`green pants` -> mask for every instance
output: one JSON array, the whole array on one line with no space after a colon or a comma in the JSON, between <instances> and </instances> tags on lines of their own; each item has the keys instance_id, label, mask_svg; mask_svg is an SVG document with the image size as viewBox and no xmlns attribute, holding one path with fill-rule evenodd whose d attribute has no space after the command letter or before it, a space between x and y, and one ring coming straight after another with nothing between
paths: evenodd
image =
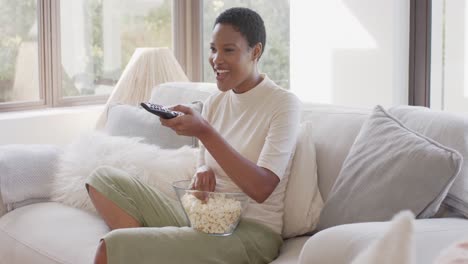
<instances>
[{"instance_id":1,"label":"green pants","mask_svg":"<svg viewBox=\"0 0 468 264\"><path fill-rule=\"evenodd\" d=\"M187 222L179 202L166 196L156 189L144 184L134 177L130 176L126 172L109 167L100 167L93 172L86 182L137 220L142 224L143 228L129 228L113 230L103 238L106 243L108 263L202 263L206 264L211 263L269 263L277 257L282 243L281 236L265 226L249 220L242 220L231 236L212 236L199 232L187 227Z\"/></svg>"}]
</instances>

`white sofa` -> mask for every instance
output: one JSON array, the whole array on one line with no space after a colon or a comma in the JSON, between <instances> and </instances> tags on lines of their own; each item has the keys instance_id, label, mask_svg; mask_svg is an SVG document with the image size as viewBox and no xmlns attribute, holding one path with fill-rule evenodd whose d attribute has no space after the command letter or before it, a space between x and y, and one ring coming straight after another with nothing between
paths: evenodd
<instances>
[{"instance_id":1,"label":"white sofa","mask_svg":"<svg viewBox=\"0 0 468 264\"><path fill-rule=\"evenodd\" d=\"M0 264L19 264L32 263L36 264L67 263L92 263L99 239L109 230L103 221L97 216L75 208L52 202L40 202L21 207L11 211L0 217ZM369 116L370 110L327 105L304 104L303 121L313 121L313 135L317 156L319 187L324 200L326 200L346 156L365 119ZM389 222L374 222L342 225L330 228L310 236L303 236L285 240L279 256L273 263L278 264L307 263L316 263L333 264L348 263L370 243L381 236L389 226ZM430 263L442 249L468 234L468 220L453 218L415 220L414 236L416 263L422 264ZM168 91L164 98L159 98L159 103L172 104L186 99L199 100L206 96L206 87L194 86L193 92L180 95L175 89Z\"/></svg>"}]
</instances>

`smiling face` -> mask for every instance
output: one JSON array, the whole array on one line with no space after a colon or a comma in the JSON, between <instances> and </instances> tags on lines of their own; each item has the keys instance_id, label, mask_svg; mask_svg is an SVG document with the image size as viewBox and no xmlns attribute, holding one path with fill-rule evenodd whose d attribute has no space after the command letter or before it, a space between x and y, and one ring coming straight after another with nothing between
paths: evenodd
<instances>
[{"instance_id":1,"label":"smiling face","mask_svg":"<svg viewBox=\"0 0 468 264\"><path fill-rule=\"evenodd\" d=\"M261 82L261 78L258 72L257 67L258 59L261 53L261 44L257 43L253 48L249 47L248 43L245 37L230 24L216 24L213 30L210 46L211 51L209 61L213 69L216 76L217 84L220 91L227 91L232 89L237 93L242 93L251 89Z\"/></svg>"}]
</instances>

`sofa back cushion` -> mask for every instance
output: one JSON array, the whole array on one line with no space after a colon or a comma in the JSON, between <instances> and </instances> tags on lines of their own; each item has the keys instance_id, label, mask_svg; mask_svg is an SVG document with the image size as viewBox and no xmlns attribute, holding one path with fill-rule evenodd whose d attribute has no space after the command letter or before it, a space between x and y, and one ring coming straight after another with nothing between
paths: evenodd
<instances>
[{"instance_id":1,"label":"sofa back cushion","mask_svg":"<svg viewBox=\"0 0 468 264\"><path fill-rule=\"evenodd\" d=\"M104 128L104 132L112 136L138 137L143 138L142 143L153 144L166 149L174 149L179 148L185 145L196 146L198 141L197 138L177 135L172 129L162 126L157 115L152 114L140 107L122 104L116 104L114 105L110 105L108 111L108 118ZM196 102L187 105L196 111L201 113L202 107L202 102Z\"/></svg>"},{"instance_id":2,"label":"sofa back cushion","mask_svg":"<svg viewBox=\"0 0 468 264\"><path fill-rule=\"evenodd\" d=\"M195 101L199 101L203 102L213 93L218 90L216 83L189 82L170 82L168 83L164 83L155 87L152 92L150 102L167 106L179 104L187 104L191 103Z\"/></svg>"},{"instance_id":3,"label":"sofa back cushion","mask_svg":"<svg viewBox=\"0 0 468 264\"><path fill-rule=\"evenodd\" d=\"M329 193L341 169L343 163L363 123L371 113L371 109L354 108L332 105L310 104L304 104L304 110L302 120L304 122L310 122L310 129L313 134L313 138L316 152L316 158L318 174L318 183L321 195L324 201L328 198Z\"/></svg>"},{"instance_id":4,"label":"sofa back cushion","mask_svg":"<svg viewBox=\"0 0 468 264\"><path fill-rule=\"evenodd\" d=\"M162 126L159 121L159 117L149 113L140 107L120 104L110 105L108 112L108 120L104 128L105 132L112 136L142 137L144 143L154 144L164 148L178 148L186 145L197 146L198 141L195 137L178 136L175 132L168 128ZM158 85L153 90L151 95L150 102L167 106L182 104L189 106L196 111L201 112L203 103L213 92L217 91L217 86L213 83L175 82L170 82Z\"/></svg>"}]
</instances>

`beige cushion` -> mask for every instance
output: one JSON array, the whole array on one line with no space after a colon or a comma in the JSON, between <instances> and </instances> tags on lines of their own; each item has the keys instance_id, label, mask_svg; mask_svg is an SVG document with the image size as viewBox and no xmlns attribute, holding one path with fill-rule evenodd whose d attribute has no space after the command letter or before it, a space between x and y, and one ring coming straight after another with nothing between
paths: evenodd
<instances>
[{"instance_id":1,"label":"beige cushion","mask_svg":"<svg viewBox=\"0 0 468 264\"><path fill-rule=\"evenodd\" d=\"M323 201L318 187L317 176L317 169L315 149L313 139L313 124L309 122L301 123L300 133L298 139L290 173L286 189L284 215L283 219L284 221L282 234L284 238L288 238L307 233L314 230L319 218L320 212L323 206Z\"/></svg>"}]
</instances>

